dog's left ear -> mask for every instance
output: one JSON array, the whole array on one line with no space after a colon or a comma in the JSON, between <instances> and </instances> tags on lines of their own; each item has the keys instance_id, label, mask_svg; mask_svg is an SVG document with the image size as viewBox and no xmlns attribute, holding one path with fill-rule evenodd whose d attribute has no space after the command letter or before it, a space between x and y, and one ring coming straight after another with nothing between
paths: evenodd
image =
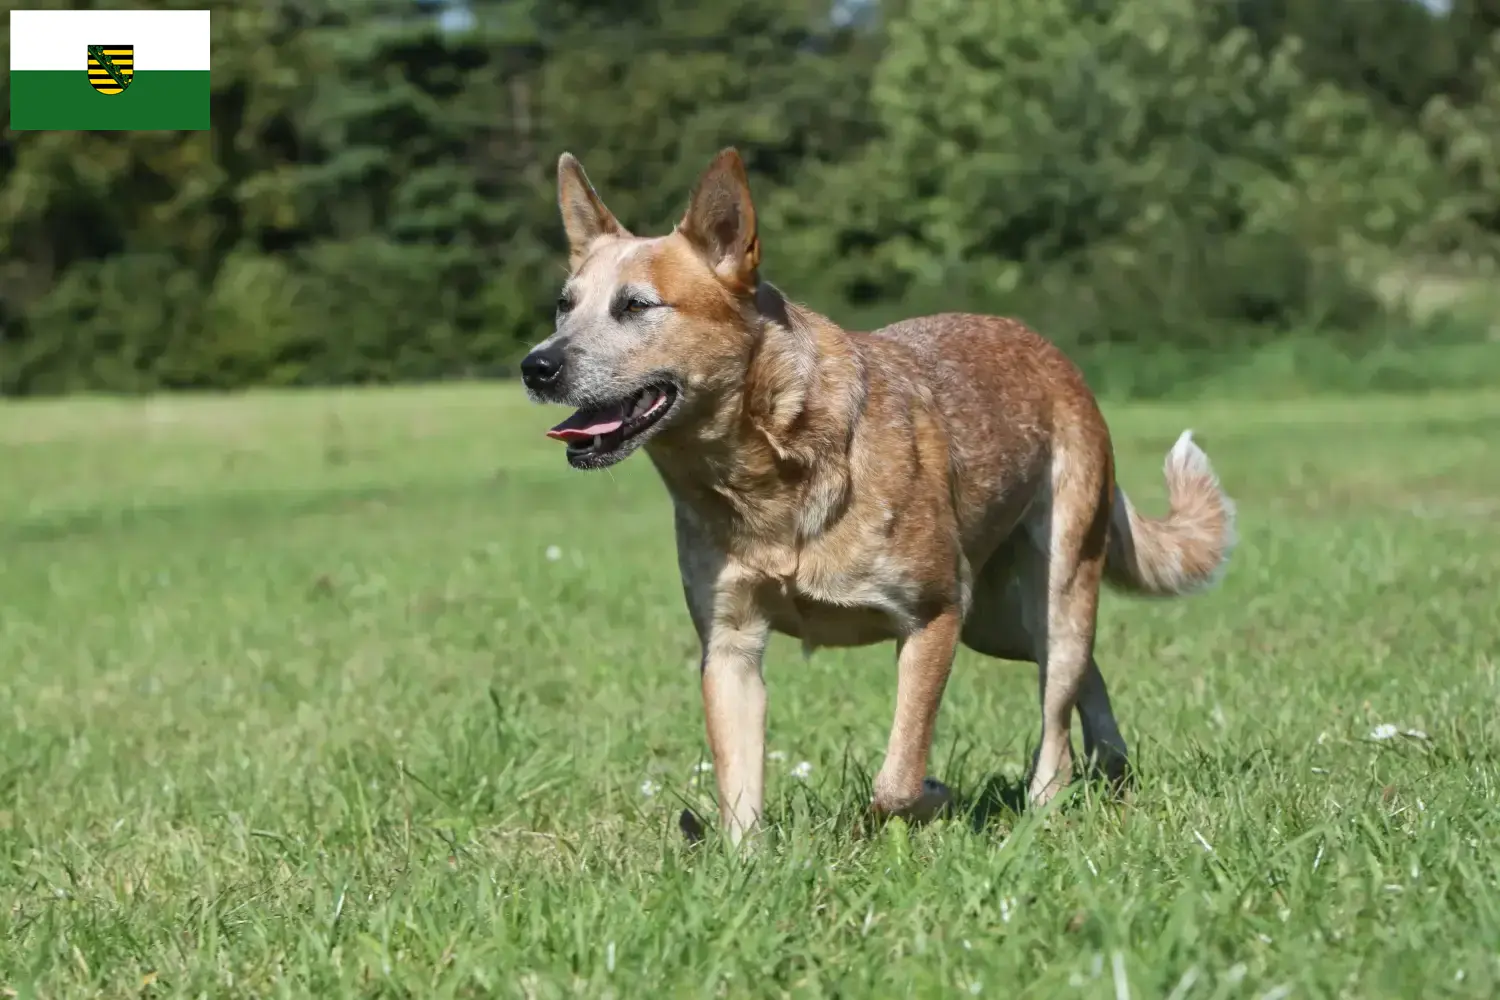
<instances>
[{"instance_id":1,"label":"dog's left ear","mask_svg":"<svg viewBox=\"0 0 1500 1000\"><path fill-rule=\"evenodd\" d=\"M726 148L719 153L701 176L693 192L688 209L677 228L705 258L722 280L746 293L757 286L760 255L755 211L743 162L736 148Z\"/></svg>"}]
</instances>

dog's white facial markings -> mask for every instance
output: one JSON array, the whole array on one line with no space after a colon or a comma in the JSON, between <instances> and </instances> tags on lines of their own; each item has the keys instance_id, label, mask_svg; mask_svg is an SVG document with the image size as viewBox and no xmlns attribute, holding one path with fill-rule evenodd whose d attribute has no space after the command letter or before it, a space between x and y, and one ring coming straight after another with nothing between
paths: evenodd
<instances>
[{"instance_id":1,"label":"dog's white facial markings","mask_svg":"<svg viewBox=\"0 0 1500 1000\"><path fill-rule=\"evenodd\" d=\"M628 264L642 251L642 240L617 240L606 243L594 250L566 285L575 302L568 317L607 316L613 297L622 283L622 275Z\"/></svg>"},{"instance_id":2,"label":"dog's white facial markings","mask_svg":"<svg viewBox=\"0 0 1500 1000\"><path fill-rule=\"evenodd\" d=\"M640 388L640 379L650 374L640 363L637 351L650 345L664 325L669 311L659 289L650 282L649 268L641 266L656 240L628 239L605 242L595 248L564 285L556 331L548 342L565 344L568 357L568 396L580 402L612 399ZM632 298L651 307L630 312L625 307Z\"/></svg>"}]
</instances>

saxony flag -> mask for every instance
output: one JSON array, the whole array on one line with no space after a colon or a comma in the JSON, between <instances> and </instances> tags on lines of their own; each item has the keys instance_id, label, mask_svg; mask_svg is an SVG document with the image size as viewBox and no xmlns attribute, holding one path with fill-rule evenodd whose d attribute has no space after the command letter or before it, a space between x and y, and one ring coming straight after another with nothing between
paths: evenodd
<instances>
[{"instance_id":1,"label":"saxony flag","mask_svg":"<svg viewBox=\"0 0 1500 1000\"><path fill-rule=\"evenodd\" d=\"M18 130L200 130L209 128L210 68L210 12L206 10L137 11L121 10L15 10L10 13L10 78L11 128Z\"/></svg>"}]
</instances>

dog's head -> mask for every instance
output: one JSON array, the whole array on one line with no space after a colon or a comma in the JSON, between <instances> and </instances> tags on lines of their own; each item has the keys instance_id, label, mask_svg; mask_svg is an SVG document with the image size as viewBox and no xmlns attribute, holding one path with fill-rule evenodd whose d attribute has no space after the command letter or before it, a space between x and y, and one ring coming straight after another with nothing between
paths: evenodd
<instances>
[{"instance_id":1,"label":"dog's head","mask_svg":"<svg viewBox=\"0 0 1500 1000\"><path fill-rule=\"evenodd\" d=\"M713 161L695 186L685 215L668 236L639 238L624 229L595 192L578 160L564 152L558 163L559 205L570 249L570 274L559 293L554 334L536 346L521 364L523 381L532 400L570 405L578 411L547 433L567 443L567 459L574 468L599 469L618 463L655 435L704 412L743 376L753 339L759 250L754 209L743 164L736 150L726 148Z\"/></svg>"}]
</instances>

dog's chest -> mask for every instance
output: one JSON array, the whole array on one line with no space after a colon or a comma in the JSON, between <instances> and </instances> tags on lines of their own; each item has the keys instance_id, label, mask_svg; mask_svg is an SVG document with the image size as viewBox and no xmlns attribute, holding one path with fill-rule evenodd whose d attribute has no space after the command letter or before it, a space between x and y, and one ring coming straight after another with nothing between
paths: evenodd
<instances>
[{"instance_id":1,"label":"dog's chest","mask_svg":"<svg viewBox=\"0 0 1500 1000\"><path fill-rule=\"evenodd\" d=\"M854 566L834 567L821 564L815 559L800 559L794 574L778 579L768 579L758 588L757 597L774 631L799 639L806 648L860 646L891 640L902 634L913 615L916 588L906 574L883 554L876 553Z\"/></svg>"}]
</instances>

